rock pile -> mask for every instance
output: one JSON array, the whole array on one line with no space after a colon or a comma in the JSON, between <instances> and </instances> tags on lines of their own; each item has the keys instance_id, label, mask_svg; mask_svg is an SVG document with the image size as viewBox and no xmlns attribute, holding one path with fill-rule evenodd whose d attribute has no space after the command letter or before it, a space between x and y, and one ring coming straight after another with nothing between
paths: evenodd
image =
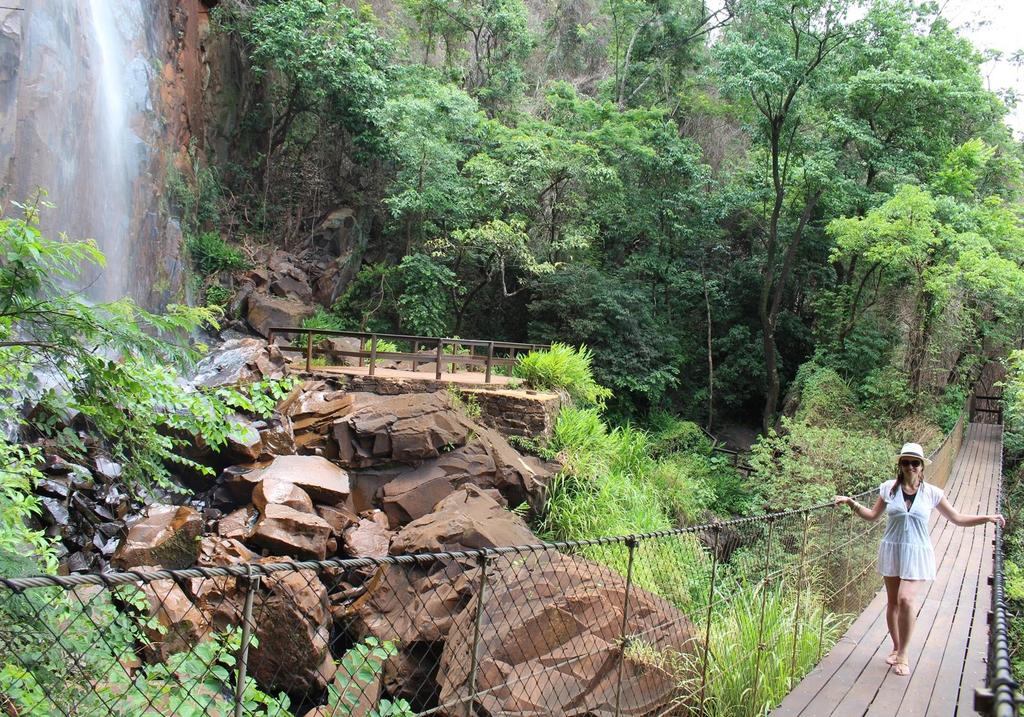
<instances>
[{"instance_id":1,"label":"rock pile","mask_svg":"<svg viewBox=\"0 0 1024 717\"><path fill-rule=\"evenodd\" d=\"M273 419L258 422L239 415L235 443L216 460L232 458L193 506L154 505L130 525L112 560L121 568L206 566L455 551L540 542L512 507L539 504L552 467L519 455L497 432L479 425L453 407L446 393L393 396L342 392L322 382L306 382L281 402ZM465 693L472 621L483 578L488 596L482 609L478 683L494 693L479 703L487 714L605 714L611 677L623 655L619 641L625 588L621 576L580 558L531 552L491 560L483 574L478 560L447 557L420 563L276 572L259 580L253 598L258 646L250 654L250 673L265 690L286 692L309 705L319 704L346 648L368 636L396 644L399 652L388 660L371 694L409 700L417 710L434 707ZM149 584L143 589L162 630L153 630L144 657L156 661L195 644L213 630L241 624L247 579L227 577ZM634 589L629 607L641 625L652 628L651 649L684 651L691 636L688 620L661 599ZM212 384L251 371L272 371L272 348L242 343L226 350L200 374ZM628 662L622 671L635 696L627 699L623 714L645 714L675 679L650 665ZM559 700L542 702L529 675L547 669L558 685ZM584 661L566 658L586 653Z\"/></svg>"}]
</instances>

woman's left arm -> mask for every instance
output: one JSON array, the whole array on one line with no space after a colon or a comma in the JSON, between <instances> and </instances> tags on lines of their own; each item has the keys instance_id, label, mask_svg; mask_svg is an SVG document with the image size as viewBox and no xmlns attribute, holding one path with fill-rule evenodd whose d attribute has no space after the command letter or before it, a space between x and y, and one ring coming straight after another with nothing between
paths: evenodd
<instances>
[{"instance_id":1,"label":"woman's left arm","mask_svg":"<svg viewBox=\"0 0 1024 717\"><path fill-rule=\"evenodd\" d=\"M949 502L943 495L936 507L939 512L951 522L960 527L971 527L988 523L996 523L1001 527L1005 526L1005 519L1001 514L975 515L966 515L959 513Z\"/></svg>"}]
</instances>

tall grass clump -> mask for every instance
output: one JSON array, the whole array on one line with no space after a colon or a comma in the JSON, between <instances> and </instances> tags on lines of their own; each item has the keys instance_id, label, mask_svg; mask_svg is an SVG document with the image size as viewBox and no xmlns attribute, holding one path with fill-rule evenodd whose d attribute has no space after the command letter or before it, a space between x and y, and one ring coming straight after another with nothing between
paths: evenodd
<instances>
[{"instance_id":1,"label":"tall grass clump","mask_svg":"<svg viewBox=\"0 0 1024 717\"><path fill-rule=\"evenodd\" d=\"M709 659L705 698L705 713L714 717L752 717L765 714L780 703L795 682L815 666L819 653L819 628L821 633L821 655L828 651L845 629L847 617L826 612L822 615L823 608L815 593L805 590L800 597L801 611L797 624L797 592L779 585L769 586L758 585L734 585L730 603L726 608L716 611L712 620L709 644ZM688 656L690 678L682 685L692 701L700 698L699 679L703 650L699 648ZM796 660L793 666L794 632L796 639ZM761 619L762 597L764 604L763 632ZM759 689L754 693L755 680Z\"/></svg>"},{"instance_id":2,"label":"tall grass clump","mask_svg":"<svg viewBox=\"0 0 1024 717\"><path fill-rule=\"evenodd\" d=\"M611 390L598 384L593 377L591 351L584 346L577 348L554 342L548 350L533 351L519 359L514 372L516 376L524 380L529 387L539 390L564 391L574 403L586 406L603 406L605 401L612 395Z\"/></svg>"},{"instance_id":3,"label":"tall grass clump","mask_svg":"<svg viewBox=\"0 0 1024 717\"><path fill-rule=\"evenodd\" d=\"M536 528L546 540L583 540L596 537L634 535L674 528L670 506L656 482L651 480L650 471L656 465L651 456L651 437L644 431L628 425L609 430L597 410L564 407L556 423L550 447L563 463L563 470L551 480L546 510ZM708 559L693 535L684 535L644 542L637 549L633 580L641 587L664 597L684 610L696 604L707 583ZM582 551L584 555L625 575L628 563L628 552L624 542L609 546L591 546Z\"/></svg>"}]
</instances>

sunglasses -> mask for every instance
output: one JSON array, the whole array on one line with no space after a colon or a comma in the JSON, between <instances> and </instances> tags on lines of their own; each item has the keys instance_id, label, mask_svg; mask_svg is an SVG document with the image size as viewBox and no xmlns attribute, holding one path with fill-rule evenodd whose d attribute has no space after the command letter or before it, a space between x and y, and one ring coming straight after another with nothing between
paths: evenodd
<instances>
[{"instance_id":1,"label":"sunglasses","mask_svg":"<svg viewBox=\"0 0 1024 717\"><path fill-rule=\"evenodd\" d=\"M922 461L915 459L901 459L898 464L902 467L911 467L916 468L922 466Z\"/></svg>"}]
</instances>

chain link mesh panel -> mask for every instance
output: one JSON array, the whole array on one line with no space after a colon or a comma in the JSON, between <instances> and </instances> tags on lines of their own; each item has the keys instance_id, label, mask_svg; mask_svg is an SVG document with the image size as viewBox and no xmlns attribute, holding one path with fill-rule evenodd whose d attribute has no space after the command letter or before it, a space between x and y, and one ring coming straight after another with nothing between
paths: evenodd
<instances>
[{"instance_id":1,"label":"chain link mesh panel","mask_svg":"<svg viewBox=\"0 0 1024 717\"><path fill-rule=\"evenodd\" d=\"M544 715L755 715L775 704L820 659L879 588L873 569L880 525L855 520L848 511L821 507L729 521L640 536L375 559L239 564L221 567L0 580L0 713L11 715L364 715L370 717Z\"/></svg>"}]
</instances>

